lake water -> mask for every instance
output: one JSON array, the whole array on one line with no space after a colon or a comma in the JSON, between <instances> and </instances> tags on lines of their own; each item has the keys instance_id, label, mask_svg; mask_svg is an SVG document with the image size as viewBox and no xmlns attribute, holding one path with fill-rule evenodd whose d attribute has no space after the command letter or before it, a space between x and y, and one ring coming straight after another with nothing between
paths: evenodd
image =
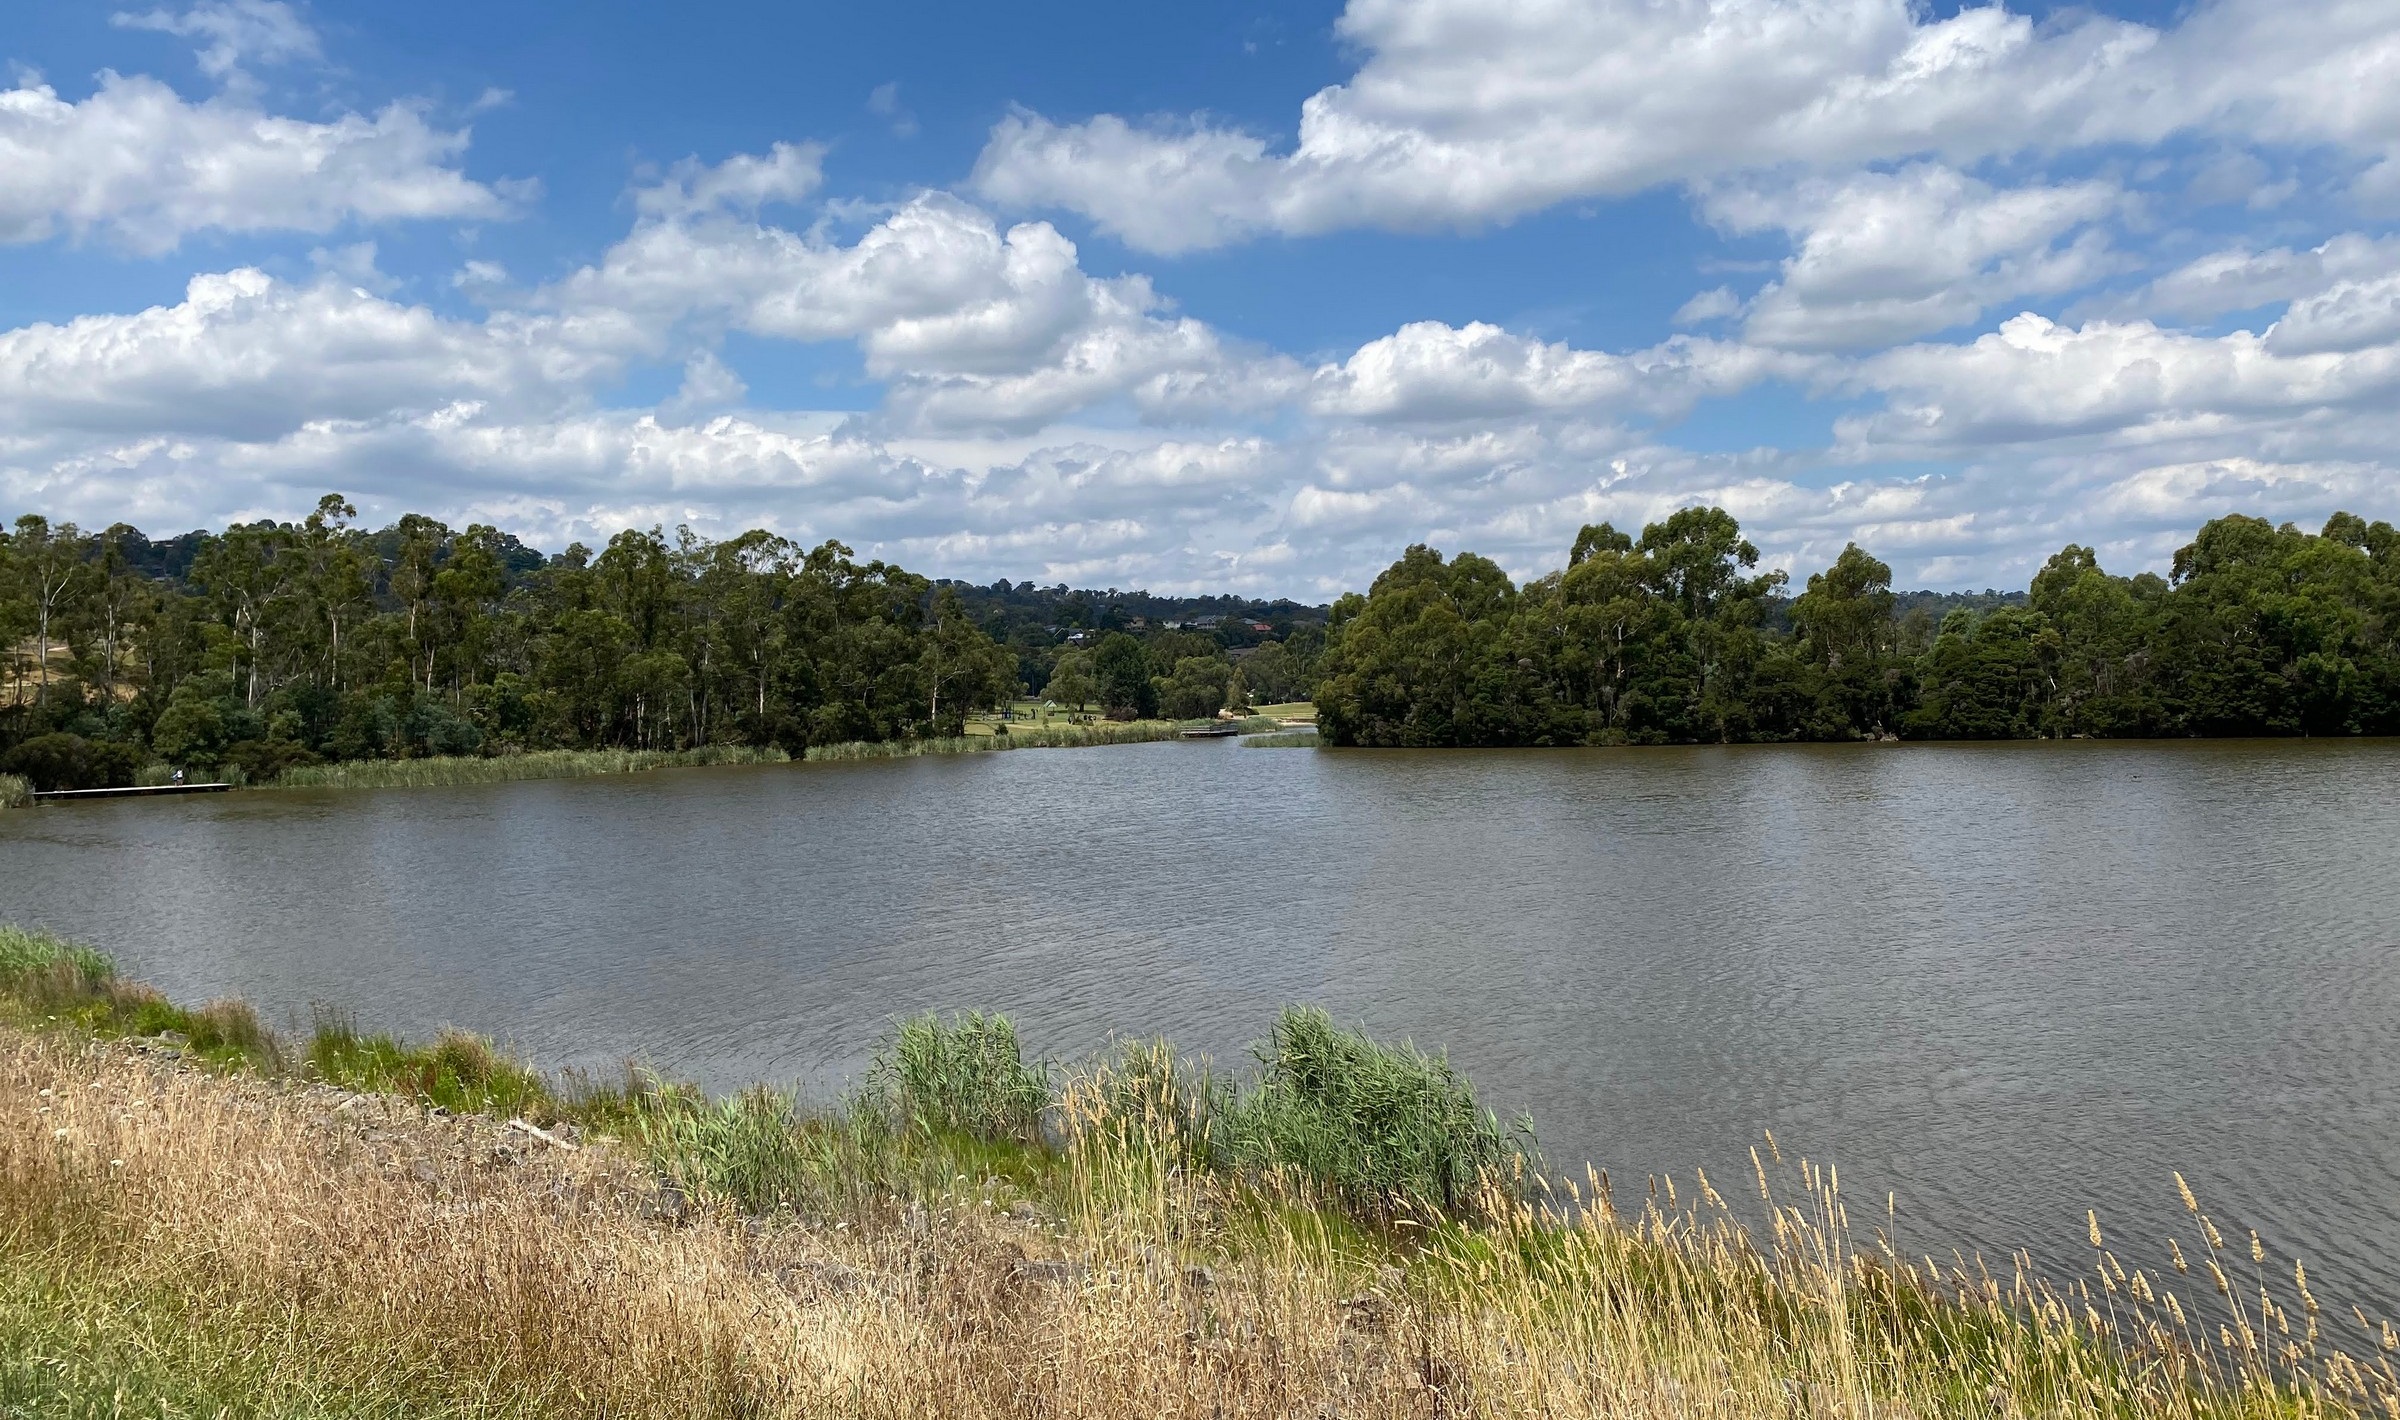
<instances>
[{"instance_id":1,"label":"lake water","mask_svg":"<svg viewBox=\"0 0 2400 1420\"><path fill-rule=\"evenodd\" d=\"M1529 1110L1553 1162L1594 1160L1625 1183L1659 1171L1745 1181L1760 1132L1839 1168L1859 1218L1895 1194L1904 1247L1967 1246L2079 1266L2086 1206L2139 1252L2179 1219L2170 1170L2182 1169L2222 1222L2258 1227L2277 1256L2302 1255L2321 1293L2400 1307L2400 744L2333 742L1792 747L1421 753L1252 749L1221 742L713 770L439 790L250 794L65 806L0 815L0 919L42 924L101 945L179 999L239 993L282 1022L323 1000L410 1034L452 1023L503 1037L552 1067L641 1057L720 1088L763 1078L829 1093L855 1077L891 1017L926 1008L1003 1007L1046 1053L1078 1056L1118 1034L1159 1033L1232 1062L1287 1000L1448 1051L1502 1111Z\"/></svg>"}]
</instances>

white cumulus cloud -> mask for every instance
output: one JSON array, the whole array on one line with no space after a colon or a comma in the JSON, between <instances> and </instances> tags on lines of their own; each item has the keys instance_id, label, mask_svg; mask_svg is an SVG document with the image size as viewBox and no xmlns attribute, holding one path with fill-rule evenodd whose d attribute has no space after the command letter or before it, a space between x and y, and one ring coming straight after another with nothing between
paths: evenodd
<instances>
[{"instance_id":1,"label":"white cumulus cloud","mask_svg":"<svg viewBox=\"0 0 2400 1420\"><path fill-rule=\"evenodd\" d=\"M120 28L158 31L199 41L196 56L201 71L222 80L238 77L245 62L285 63L323 58L319 37L303 18L282 0L206 0L180 12L158 9L142 12L118 12L110 20Z\"/></svg>"},{"instance_id":2,"label":"white cumulus cloud","mask_svg":"<svg viewBox=\"0 0 2400 1420\"><path fill-rule=\"evenodd\" d=\"M500 408L553 408L576 400L590 383L622 367L619 332L605 324L503 314L483 323L445 319L425 308L390 301L331 275L301 286L242 268L192 278L183 301L128 314L81 316L63 324L37 323L0 334L0 418L19 434L208 435L247 440L275 437L313 421L363 418L471 401Z\"/></svg>"},{"instance_id":3,"label":"white cumulus cloud","mask_svg":"<svg viewBox=\"0 0 2400 1420\"><path fill-rule=\"evenodd\" d=\"M1796 249L1773 280L1748 303L1744 334L1752 342L1791 349L1874 348L1972 323L1999 301L2076 289L2109 272L2116 260L2094 224L2122 206L2123 194L2104 180L1998 189L1941 165L1917 163L1892 174L1864 173L1775 187L1729 185L1706 192L1703 210L1724 228L1743 233L1778 227L1793 234Z\"/></svg>"},{"instance_id":4,"label":"white cumulus cloud","mask_svg":"<svg viewBox=\"0 0 2400 1420\"><path fill-rule=\"evenodd\" d=\"M1205 323L1172 314L1144 276L1096 277L1081 269L1076 246L1045 221L1001 229L986 212L945 193L926 192L904 202L849 244L756 222L689 197L717 182L714 169L683 177L672 200L637 199L643 218L623 241L538 297L546 308L635 321L659 331L685 324L797 341L855 340L869 375L889 382L893 417L927 428L1034 428L1096 403L1122 398L1154 417L1173 418L1271 399L1299 376L1291 362L1233 348Z\"/></svg>"},{"instance_id":5,"label":"white cumulus cloud","mask_svg":"<svg viewBox=\"0 0 2400 1420\"><path fill-rule=\"evenodd\" d=\"M322 123L274 116L231 94L191 104L156 79L107 73L93 95L70 103L48 85L23 80L0 97L0 244L39 241L61 233L78 238L99 234L141 253L163 253L196 232L329 231L350 221L501 218L512 214L525 190L521 185L488 185L467 178L457 167L469 133L435 127L418 108L396 102L370 117L352 113Z\"/></svg>"},{"instance_id":6,"label":"white cumulus cloud","mask_svg":"<svg viewBox=\"0 0 2400 1420\"><path fill-rule=\"evenodd\" d=\"M1367 56L1355 75L1306 99L1289 152L1261 135L1190 120L1136 125L1112 114L1067 124L1022 111L997 124L975 170L978 189L1002 204L1072 208L1136 246L1165 253L1214 246L1262 232L1305 234L1363 225L1415 228L1500 222L1568 199L1612 195L1794 164L1831 169L1931 155L1953 163L2111 143L2150 143L2176 131L2223 129L2283 143L2336 145L2366 161L2390 161L2400 130L2400 16L2378 0L2310 6L2306 20L2269 0L2212 0L2168 30L2072 11L2041 24L1994 3L1937 18L1904 0L1351 0L1336 31Z\"/></svg>"},{"instance_id":7,"label":"white cumulus cloud","mask_svg":"<svg viewBox=\"0 0 2400 1420\"><path fill-rule=\"evenodd\" d=\"M2129 295L2091 302L2089 314L2123 317L2204 318L2288 302L2323 290L2332 281L2372 278L2400 271L2400 237L2374 237L2354 232L2339 234L2312 248L2277 247L2259 250L2236 246L2197 257Z\"/></svg>"}]
</instances>

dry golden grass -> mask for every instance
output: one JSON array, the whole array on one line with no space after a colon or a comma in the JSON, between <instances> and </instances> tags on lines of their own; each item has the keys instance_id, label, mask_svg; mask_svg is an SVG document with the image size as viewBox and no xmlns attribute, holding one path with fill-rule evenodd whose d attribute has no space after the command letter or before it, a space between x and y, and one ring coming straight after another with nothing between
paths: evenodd
<instances>
[{"instance_id":1,"label":"dry golden grass","mask_svg":"<svg viewBox=\"0 0 2400 1420\"><path fill-rule=\"evenodd\" d=\"M2170 1320L2167 1280L2108 1270L2085 1292L1929 1276L1879 1252L1852 1253L1834 1180L1815 1169L1761 1240L1735 1229L1713 1193L1629 1220L1600 1204L1566 1212L1507 1205L1490 1224L1431 1226L1403 1245L1209 1172L1181 1172L1136 1130L1092 1127L1109 1081L1087 1074L1068 1090L1063 1180L1034 1207L1012 1186L964 1175L911 1197L862 1195L831 1216L754 1219L662 1188L630 1147L561 1143L491 1117L439 1118L404 1100L204 1071L76 1034L0 1032L0 1415L1307 1416L1975 1416L2400 1415L2400 1386L2370 1331L2344 1352L2308 1302L2213 1291L2204 1238Z\"/></svg>"}]
</instances>

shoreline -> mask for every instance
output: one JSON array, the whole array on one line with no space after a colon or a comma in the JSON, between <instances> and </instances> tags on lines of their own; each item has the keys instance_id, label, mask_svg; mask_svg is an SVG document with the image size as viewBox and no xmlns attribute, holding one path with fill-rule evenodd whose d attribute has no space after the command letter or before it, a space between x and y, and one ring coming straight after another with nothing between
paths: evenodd
<instances>
[{"instance_id":1,"label":"shoreline","mask_svg":"<svg viewBox=\"0 0 2400 1420\"><path fill-rule=\"evenodd\" d=\"M545 750L493 756L433 756L410 759L355 760L295 767L264 783L231 782L233 792L440 787L602 776L670 769L737 765L832 762L1037 749L1084 748L1174 740L1190 721L1145 721L1011 726L1008 732L882 741L854 741L808 746L798 758L776 746L717 745L682 751L590 750ZM35 807L37 800L29 784L15 776L0 776L0 809ZM1233 723L1247 726L1263 724L1254 717Z\"/></svg>"},{"instance_id":2,"label":"shoreline","mask_svg":"<svg viewBox=\"0 0 2400 1420\"><path fill-rule=\"evenodd\" d=\"M409 1046L324 1014L308 1042L277 1040L236 1002L186 1009L115 977L104 957L36 933L0 931L0 1354L43 1356L46 1368L0 1362L0 1406L124 1395L151 1409L314 1396L318 1413L1061 1414L1442 1414L2013 1415L2366 1414L2400 1399L2379 1334L2313 1308L2304 1280L2220 1299L2205 1270L2247 1262L2194 1241L2195 1276L2147 1278L2113 1263L2094 1220L2096 1276L2062 1285L1901 1258L1850 1232L1837 1180L1802 1162L1759 1161L1777 1210L1772 1237L1744 1230L1710 1181L1621 1212L1596 1176L1539 1181L1521 1154L1482 1154L1476 1188L1436 1199L1358 1137L1323 1122L1294 1074L1217 1082L1158 1042L1063 1069L1024 1061L1003 1018L903 1022L862 1096L811 1105L760 1089L713 1100L640 1071L619 1082L542 1076L471 1036ZM1289 1011L1269 1040L1342 1060L1341 1081L1388 1081L1478 1108L1445 1064L1334 1029L1298 1040ZM1456 1114L1421 1147L1474 1127Z\"/></svg>"}]
</instances>

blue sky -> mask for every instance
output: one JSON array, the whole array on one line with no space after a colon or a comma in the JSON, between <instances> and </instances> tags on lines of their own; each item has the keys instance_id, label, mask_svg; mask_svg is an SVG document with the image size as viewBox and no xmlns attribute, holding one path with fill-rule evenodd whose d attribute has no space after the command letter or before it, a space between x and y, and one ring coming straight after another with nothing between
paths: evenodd
<instances>
[{"instance_id":1,"label":"blue sky","mask_svg":"<svg viewBox=\"0 0 2400 1420\"><path fill-rule=\"evenodd\" d=\"M834 538L934 574L1320 597L1363 585L1408 542L1486 551L1523 576L1554 567L1582 522L1636 526L1691 501L1732 508L1773 563L1806 574L1856 539L1912 586L2016 585L2064 542L2093 543L2113 569L2159 568L2202 519L2232 511L2315 524L2336 508L2400 518L2400 6L2372 3L1913 8L1898 0L1357 0L1346 6L385 6L204 0L197 4L13 6L0 38L0 509L163 530L299 512L338 489L376 520L409 509L502 525L546 547L646 523Z\"/></svg>"}]
</instances>

